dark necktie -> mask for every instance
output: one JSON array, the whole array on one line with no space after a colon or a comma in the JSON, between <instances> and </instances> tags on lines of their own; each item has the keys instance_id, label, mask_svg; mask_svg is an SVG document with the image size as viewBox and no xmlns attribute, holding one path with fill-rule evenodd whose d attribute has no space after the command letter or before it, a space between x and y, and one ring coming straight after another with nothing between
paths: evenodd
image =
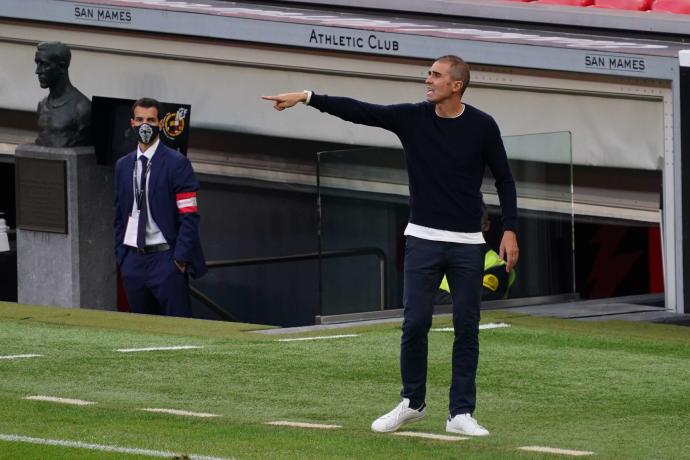
<instances>
[{"instance_id":1,"label":"dark necktie","mask_svg":"<svg viewBox=\"0 0 690 460\"><path fill-rule=\"evenodd\" d=\"M146 156L142 155L139 159L141 162L141 172L139 192L141 196L136 197L139 211L138 227L137 232L137 249L144 249L146 243L145 241L147 216L148 218L147 201L146 178L147 164L148 160Z\"/></svg>"}]
</instances>

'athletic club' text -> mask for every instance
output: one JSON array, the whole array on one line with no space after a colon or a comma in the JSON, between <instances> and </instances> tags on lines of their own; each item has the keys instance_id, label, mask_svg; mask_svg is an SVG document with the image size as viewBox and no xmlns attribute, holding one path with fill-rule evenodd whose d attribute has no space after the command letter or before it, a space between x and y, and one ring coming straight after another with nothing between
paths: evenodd
<instances>
[{"instance_id":1,"label":"'athletic club' text","mask_svg":"<svg viewBox=\"0 0 690 460\"><path fill-rule=\"evenodd\" d=\"M350 35L343 35L327 33L317 33L316 29L312 29L309 40L309 44L326 45L345 48L358 49L367 49L381 51L399 51L400 48L398 40L383 39L379 38L375 34L371 34L367 37Z\"/></svg>"}]
</instances>

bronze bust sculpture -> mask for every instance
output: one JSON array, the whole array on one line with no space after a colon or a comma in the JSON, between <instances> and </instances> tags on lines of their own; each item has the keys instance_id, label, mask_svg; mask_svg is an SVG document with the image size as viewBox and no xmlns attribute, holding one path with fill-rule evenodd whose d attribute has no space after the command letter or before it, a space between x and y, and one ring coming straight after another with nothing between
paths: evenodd
<instances>
[{"instance_id":1,"label":"bronze bust sculpture","mask_svg":"<svg viewBox=\"0 0 690 460\"><path fill-rule=\"evenodd\" d=\"M90 133L91 121L91 101L71 84L68 73L71 57L71 52L67 46L59 42L43 42L38 44L35 56L36 71L41 88L49 88L49 95L38 103L38 136L35 143L39 145L53 147L67 147L88 145L92 144Z\"/></svg>"}]
</instances>

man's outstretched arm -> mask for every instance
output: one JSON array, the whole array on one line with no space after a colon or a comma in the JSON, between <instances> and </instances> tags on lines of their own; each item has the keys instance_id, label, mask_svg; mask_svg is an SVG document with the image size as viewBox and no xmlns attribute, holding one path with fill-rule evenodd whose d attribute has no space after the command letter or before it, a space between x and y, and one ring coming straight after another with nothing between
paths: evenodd
<instances>
[{"instance_id":1,"label":"man's outstretched arm","mask_svg":"<svg viewBox=\"0 0 690 460\"><path fill-rule=\"evenodd\" d=\"M294 106L300 103L304 103L324 112L338 117L346 121L385 129L398 133L400 129L400 120L405 117L400 114L414 109L412 104L382 105L369 103L350 98L315 94L309 91L301 91L303 92L284 93L272 96L262 96L262 99L274 102L273 108L280 111Z\"/></svg>"}]
</instances>

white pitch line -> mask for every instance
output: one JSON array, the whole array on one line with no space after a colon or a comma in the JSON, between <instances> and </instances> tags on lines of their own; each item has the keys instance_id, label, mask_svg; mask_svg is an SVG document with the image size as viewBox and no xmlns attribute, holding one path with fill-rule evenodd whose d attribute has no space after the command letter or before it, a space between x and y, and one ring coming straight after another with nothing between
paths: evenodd
<instances>
[{"instance_id":1,"label":"white pitch line","mask_svg":"<svg viewBox=\"0 0 690 460\"><path fill-rule=\"evenodd\" d=\"M115 351L123 353L141 352L152 351L163 351L178 350L199 349L204 348L201 346L170 346L166 347L158 347L136 348L130 348L116 349Z\"/></svg>"},{"instance_id":2,"label":"white pitch line","mask_svg":"<svg viewBox=\"0 0 690 460\"><path fill-rule=\"evenodd\" d=\"M480 330L486 329L505 328L511 327L510 324L506 323L487 323L485 324L480 324L479 327Z\"/></svg>"},{"instance_id":3,"label":"white pitch line","mask_svg":"<svg viewBox=\"0 0 690 460\"><path fill-rule=\"evenodd\" d=\"M66 447L85 449L106 452L112 452L153 457L170 458L180 458L180 454L169 451L160 451L144 449L86 443L75 441L48 439L6 434L0 434L0 441L16 442L41 445L46 445ZM193 460L233 460L225 458L199 455L197 454L188 454L184 457Z\"/></svg>"},{"instance_id":4,"label":"white pitch line","mask_svg":"<svg viewBox=\"0 0 690 460\"><path fill-rule=\"evenodd\" d=\"M339 425L319 424L301 422L279 421L272 421L270 422L266 422L267 425L282 426L295 427L302 428L325 429L337 429L343 427Z\"/></svg>"},{"instance_id":5,"label":"white pitch line","mask_svg":"<svg viewBox=\"0 0 690 460\"><path fill-rule=\"evenodd\" d=\"M156 408L144 408L139 410L143 411L157 413L164 413L174 415L186 416L207 418L212 417L218 417L218 414L208 413L203 413L193 412L181 410L172 409Z\"/></svg>"},{"instance_id":6,"label":"white pitch line","mask_svg":"<svg viewBox=\"0 0 690 460\"><path fill-rule=\"evenodd\" d=\"M480 324L479 327L480 330L491 329L502 328L506 328L510 327L510 324L504 323L489 323L485 324ZM454 332L454 328L450 327L446 327L444 328L436 328L430 329L434 332Z\"/></svg>"},{"instance_id":7,"label":"white pitch line","mask_svg":"<svg viewBox=\"0 0 690 460\"><path fill-rule=\"evenodd\" d=\"M525 446L519 447L517 449L526 451L557 454L571 456L589 456L594 455L594 452L588 451L581 451L540 446Z\"/></svg>"},{"instance_id":8,"label":"white pitch line","mask_svg":"<svg viewBox=\"0 0 690 460\"><path fill-rule=\"evenodd\" d=\"M44 355L38 354L21 354L17 355L8 355L0 356L0 360L4 359L8 360L17 359L32 358L37 357L41 357Z\"/></svg>"},{"instance_id":9,"label":"white pitch line","mask_svg":"<svg viewBox=\"0 0 690 460\"><path fill-rule=\"evenodd\" d=\"M77 399L72 399L47 396L39 395L35 395L33 396L26 396L21 399L28 400L32 400L50 402L58 403L63 404L84 406L88 405L97 404L94 402Z\"/></svg>"},{"instance_id":10,"label":"white pitch line","mask_svg":"<svg viewBox=\"0 0 690 460\"><path fill-rule=\"evenodd\" d=\"M464 437L454 436L434 434L430 433L416 432L401 431L403 432L395 432L391 434L398 436L413 437L417 437L426 439L430 439L446 441L455 441L466 440L470 438Z\"/></svg>"},{"instance_id":11,"label":"white pitch line","mask_svg":"<svg viewBox=\"0 0 690 460\"><path fill-rule=\"evenodd\" d=\"M341 334L343 335L324 336L306 337L300 338L278 339L275 341L280 342L306 341L313 340L336 339L340 338L344 338L357 337L359 334Z\"/></svg>"}]
</instances>

